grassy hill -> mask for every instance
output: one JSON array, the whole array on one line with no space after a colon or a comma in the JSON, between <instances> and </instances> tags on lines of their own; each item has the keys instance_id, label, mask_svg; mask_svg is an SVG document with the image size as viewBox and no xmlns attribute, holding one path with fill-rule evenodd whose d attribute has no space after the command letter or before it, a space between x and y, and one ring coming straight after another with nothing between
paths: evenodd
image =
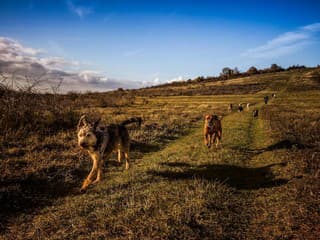
<instances>
[{"instance_id":1,"label":"grassy hill","mask_svg":"<svg viewBox=\"0 0 320 240\"><path fill-rule=\"evenodd\" d=\"M0 125L3 135L0 140L0 236L4 239L214 239L317 239L320 233L319 199L320 187L319 177L320 143L320 69L306 69L259 75L223 81L199 83L192 82L176 86L171 85L131 91L119 91L101 94L72 94L60 96L19 94L6 91L2 92L1 99L11 111L1 117ZM131 127L130 134L133 140L131 150L132 167L126 172L123 164L117 164L115 154L104 164L104 179L98 184L89 188L85 194L79 194L80 184L91 168L91 161L87 153L81 151L77 146L76 131L77 118L83 113L89 113L92 117L101 116L104 123L118 122L132 116L140 116L145 120L141 128ZM223 115L223 132L222 147L208 149L203 143L202 128L204 115L209 113ZM228 103L237 104L251 102L251 110L227 112ZM278 94L266 106L263 102L263 95ZM252 118L252 109L260 109L259 119ZM27 118L24 124L18 123Z\"/></svg>"}]
</instances>

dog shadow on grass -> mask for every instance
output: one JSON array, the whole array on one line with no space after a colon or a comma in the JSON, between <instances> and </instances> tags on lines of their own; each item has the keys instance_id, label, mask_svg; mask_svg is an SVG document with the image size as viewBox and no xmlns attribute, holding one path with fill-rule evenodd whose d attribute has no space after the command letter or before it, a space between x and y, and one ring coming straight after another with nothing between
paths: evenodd
<instances>
[{"instance_id":1,"label":"dog shadow on grass","mask_svg":"<svg viewBox=\"0 0 320 240\"><path fill-rule=\"evenodd\" d=\"M154 170L149 171L149 174L169 179L174 181L178 180L182 180L195 178L199 178L204 179L210 181L218 181L228 185L233 188L240 190L253 190L263 188L267 188L279 186L285 184L290 180L282 178L278 178L273 172L273 167L282 167L286 165L286 163L273 164L262 167L254 168L243 167L230 165L220 164L191 165L181 162L175 162L173 163L160 163L164 167L168 169L156 171Z\"/></svg>"},{"instance_id":2,"label":"dog shadow on grass","mask_svg":"<svg viewBox=\"0 0 320 240\"><path fill-rule=\"evenodd\" d=\"M44 168L34 172L18 177L20 178L14 177L0 180L0 232L5 231L7 223L13 218L17 217L22 214L32 214L38 210L45 207L50 206L58 199L70 195L78 194L78 189L79 185L87 173L86 169L75 168L71 166L53 166L48 168Z\"/></svg>"}]
</instances>

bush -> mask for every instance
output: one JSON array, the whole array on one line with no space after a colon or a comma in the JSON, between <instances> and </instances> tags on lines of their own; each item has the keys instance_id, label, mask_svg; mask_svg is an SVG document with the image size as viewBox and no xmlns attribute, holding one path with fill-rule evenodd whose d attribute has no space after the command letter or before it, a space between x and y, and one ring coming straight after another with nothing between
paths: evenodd
<instances>
[{"instance_id":1,"label":"bush","mask_svg":"<svg viewBox=\"0 0 320 240\"><path fill-rule=\"evenodd\" d=\"M3 82L0 88L0 128L2 141L9 141L17 138L21 139L35 133L43 135L44 134L52 134L61 130L69 129L74 127L79 117L79 113L76 113L72 107L66 105L62 98L60 98L55 94L39 94L35 88L36 87L20 89L13 89Z\"/></svg>"}]
</instances>

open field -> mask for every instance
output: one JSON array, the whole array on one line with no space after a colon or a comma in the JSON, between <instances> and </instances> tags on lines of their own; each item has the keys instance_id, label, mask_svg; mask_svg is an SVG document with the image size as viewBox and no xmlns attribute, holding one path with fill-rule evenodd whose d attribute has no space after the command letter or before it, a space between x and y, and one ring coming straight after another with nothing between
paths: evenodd
<instances>
[{"instance_id":1,"label":"open field","mask_svg":"<svg viewBox=\"0 0 320 240\"><path fill-rule=\"evenodd\" d=\"M319 70L306 70L262 75L201 86L191 85L176 89L158 88L131 91L123 97L130 96L131 101L115 106L104 106L108 99L101 101L102 95L97 99L89 99L86 105L78 105L79 95L63 101L75 107L74 117L86 112L94 118L99 115L105 124L118 122L133 116L141 116L144 120L142 128L130 127L132 142L131 154L132 164L128 171L124 171L124 164L118 165L115 154L104 165L104 179L99 184L90 187L84 195L79 193L80 184L92 166L89 156L77 147L76 125L52 131L31 132L22 138L2 137L0 145L0 238L7 239L317 239L320 233L319 205L320 201L319 163L320 159L320 109ZM208 113L223 115L223 138L221 147L208 149L203 143L202 129L203 117ZM251 103L251 108L241 113L227 111L227 104ZM262 97L277 91L277 97L265 105ZM252 109L259 109L260 113L257 119L252 118ZM209 88L211 95L194 95L199 89L199 94L207 94ZM50 128L50 121L45 121L43 126ZM192 91L192 96L182 96Z\"/></svg>"}]
</instances>

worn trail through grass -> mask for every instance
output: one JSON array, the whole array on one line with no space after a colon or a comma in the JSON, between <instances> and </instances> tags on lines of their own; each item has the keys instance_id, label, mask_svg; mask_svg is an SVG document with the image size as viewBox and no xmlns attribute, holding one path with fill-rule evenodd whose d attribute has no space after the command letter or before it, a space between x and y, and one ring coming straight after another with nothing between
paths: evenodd
<instances>
[{"instance_id":1,"label":"worn trail through grass","mask_svg":"<svg viewBox=\"0 0 320 240\"><path fill-rule=\"evenodd\" d=\"M267 125L263 120L251 118L251 112L234 113L224 118L223 123L223 142L222 147L209 149L204 146L202 139L202 124L191 134L173 144L164 151L160 153L166 161L161 161L159 156L157 163L150 170L155 175L175 181L190 179L200 179L208 181L212 183L222 183L233 190L232 195L236 197L235 201L239 209L229 209L223 214L232 217L225 222L233 231L243 237L249 238L248 234L242 231L259 231L260 226L254 226L252 230L248 227L258 223L265 222L255 209L260 193L271 192L273 188L285 184L288 180L279 174L279 170L285 166L285 163L281 163L277 158L277 153L273 152L272 145L273 141L269 135L267 129ZM268 196L265 201L269 201Z\"/></svg>"}]
</instances>

